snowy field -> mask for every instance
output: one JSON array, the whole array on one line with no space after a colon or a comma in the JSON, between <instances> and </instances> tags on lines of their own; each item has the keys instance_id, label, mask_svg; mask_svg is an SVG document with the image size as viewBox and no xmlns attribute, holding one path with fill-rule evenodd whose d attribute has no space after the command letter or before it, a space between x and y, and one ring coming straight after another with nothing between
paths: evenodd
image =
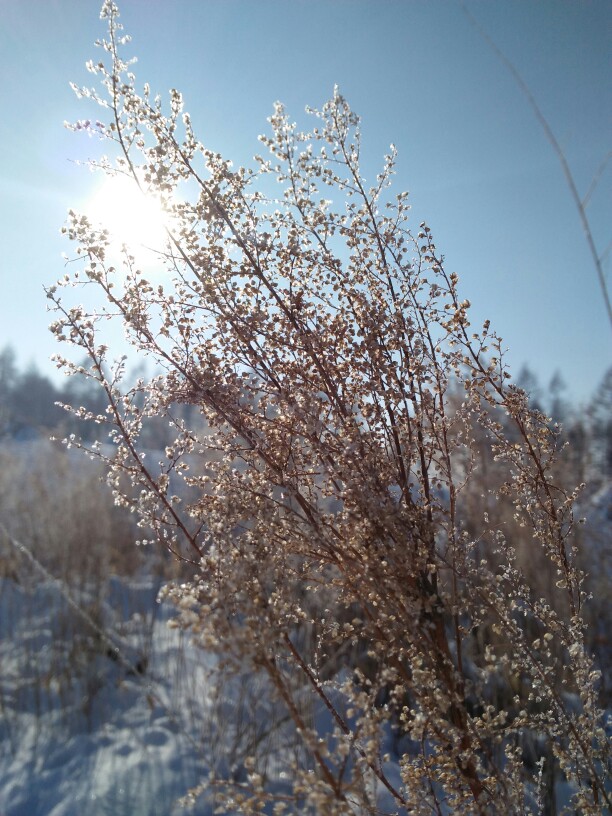
<instances>
[{"instance_id":1,"label":"snowy field","mask_svg":"<svg viewBox=\"0 0 612 816\"><path fill-rule=\"evenodd\" d=\"M219 740L215 721L221 703L211 695L211 661L179 631L168 626L175 609L156 600L165 577L155 552L135 548L133 521L117 512L106 486L99 482L100 469L77 452L37 439L20 443L3 442L0 455L0 816L62 816L142 814L211 813L210 804L202 800L190 811L177 807L176 801L206 776Z\"/></svg>"},{"instance_id":2,"label":"snowy field","mask_svg":"<svg viewBox=\"0 0 612 816\"><path fill-rule=\"evenodd\" d=\"M175 803L192 786L201 781L207 765L206 746L202 745L211 704L206 695L208 667L201 651L189 647L180 631L167 627L170 610L156 603L156 584L110 579L108 599L95 610L104 638L84 619L79 619L56 583L46 582L28 588L4 577L0 583L0 709L0 813L7 816L68 816L120 814L160 816L181 812ZM211 811L204 801L186 812L200 815ZM84 609L92 608L92 600L83 592L78 600Z\"/></svg>"},{"instance_id":3,"label":"snowy field","mask_svg":"<svg viewBox=\"0 0 612 816\"><path fill-rule=\"evenodd\" d=\"M249 677L216 685L215 664L179 630L168 625L174 615L174 608L157 602L158 583L110 578L106 600L101 603L84 592L66 597L67 588L52 580L25 587L9 577L0 579L0 724L0 816L163 816L212 814L217 802L210 791L195 798L194 805L181 800L191 788L205 781L212 769L218 778L240 783L247 778L243 758L260 750L269 754L268 786L283 794L282 749L286 721L270 710ZM377 791L380 806L392 806L382 791ZM328 727L327 716L317 713L318 727ZM386 767L389 776L399 782L398 768ZM72 601L84 614L76 614Z\"/></svg>"},{"instance_id":4,"label":"snowy field","mask_svg":"<svg viewBox=\"0 0 612 816\"><path fill-rule=\"evenodd\" d=\"M157 599L165 578L150 576L154 570L140 568L122 576L90 567L65 581L59 568L47 573L27 544L21 551L0 532L0 816L166 816L211 814L224 800L222 790L201 794L188 804L179 800L209 777L241 783L248 777L243 758L258 754L267 758L267 788L283 793L283 756L295 735L281 711L267 709L267 696L253 677L243 676L228 682L217 672L217 663L172 624L175 608ZM588 516L587 531L592 563L596 563L603 593L610 586L610 542L612 538L612 489L603 488L580 510ZM611 618L604 603L592 625L597 631L594 641L603 665L610 665L608 626ZM389 733L386 748L392 758L385 771L399 784L398 751L406 750ZM49 510L32 502L14 470L11 477L16 492L30 502L32 523L38 510L47 519ZM382 813L395 811L381 790L375 795ZM557 806L569 798L563 781L555 783ZM319 710L311 712L322 734L328 725ZM80 531L79 546L88 547L88 533ZM609 699L611 679L604 674L603 683ZM11 497L3 488L4 508ZM49 517L49 532L55 522ZM232 813L231 805L221 812Z\"/></svg>"}]
</instances>

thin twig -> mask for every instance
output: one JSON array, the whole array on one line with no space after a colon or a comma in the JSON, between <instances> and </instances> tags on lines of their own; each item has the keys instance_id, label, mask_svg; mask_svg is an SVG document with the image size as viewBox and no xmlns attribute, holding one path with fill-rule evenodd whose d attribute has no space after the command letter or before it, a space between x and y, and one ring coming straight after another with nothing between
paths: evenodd
<instances>
[{"instance_id":1,"label":"thin twig","mask_svg":"<svg viewBox=\"0 0 612 816\"><path fill-rule=\"evenodd\" d=\"M586 212L586 205L611 153L607 156L597 173L586 196L581 199L572 173L565 155L540 107L528 86L513 63L506 56L462 2L461 6L464 13L481 37L490 47L501 62L505 65L524 94L542 127L546 136L558 158L573 200L578 210L579 216L596 271L610 324L612 330L612 303L608 290L602 266L602 262L595 245L589 221Z\"/></svg>"}]
</instances>

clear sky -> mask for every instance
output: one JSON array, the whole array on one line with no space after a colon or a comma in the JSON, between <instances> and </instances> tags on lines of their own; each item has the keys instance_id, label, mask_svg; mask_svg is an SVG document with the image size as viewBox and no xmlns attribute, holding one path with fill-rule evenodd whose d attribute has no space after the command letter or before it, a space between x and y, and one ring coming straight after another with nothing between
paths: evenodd
<instances>
[{"instance_id":1,"label":"clear sky","mask_svg":"<svg viewBox=\"0 0 612 816\"><path fill-rule=\"evenodd\" d=\"M488 317L504 339L515 373L526 362L545 384L559 368L575 399L586 400L612 362L612 333L580 223L557 159L523 93L465 15L458 0L119 0L123 24L133 38L137 79L162 93L175 86L183 92L200 140L241 164L261 149L255 137L265 130L274 100L281 100L298 122L305 105L322 105L336 84L361 117L367 176L372 179L390 142L399 148L397 188L410 190L415 225L426 219L448 264L461 278L462 294L472 300L474 321ZM59 348L46 328L50 321L43 289L63 274L62 252L71 248L59 235L68 207L81 208L95 185L92 175L72 162L97 153L99 145L63 129L63 121L98 116L98 108L74 97L68 82L92 84L84 62L97 56L94 40L105 33L97 0L0 0L0 74L2 78L0 130L0 345L13 344L20 367L34 361L42 372L55 376L49 356ZM524 76L564 151L583 194L612 145L612 0L466 0L466 6ZM600 253L612 239L612 160L603 174L587 209ZM610 254L603 265L612 288Z\"/></svg>"}]
</instances>

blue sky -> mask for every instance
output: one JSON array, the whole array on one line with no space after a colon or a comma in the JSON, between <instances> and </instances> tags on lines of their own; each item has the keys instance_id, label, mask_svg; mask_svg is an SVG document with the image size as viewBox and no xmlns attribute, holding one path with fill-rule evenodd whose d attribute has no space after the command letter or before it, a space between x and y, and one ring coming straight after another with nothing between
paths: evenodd
<instances>
[{"instance_id":1,"label":"blue sky","mask_svg":"<svg viewBox=\"0 0 612 816\"><path fill-rule=\"evenodd\" d=\"M124 26L133 37L137 79L164 94L172 86L182 90L200 140L240 164L250 161L275 100L280 99L298 121L306 104L320 106L331 94L335 82L362 118L366 176L372 178L390 141L399 147L397 188L410 190L415 224L427 220L450 269L460 274L462 293L472 301L474 322L489 318L503 337L514 372L527 362L545 384L559 368L575 399L586 400L612 362L612 333L580 223L557 159L521 90L453 0L125 0L119 2ZM59 348L47 329L49 321L43 289L63 274L62 252L71 249L59 234L68 207L81 207L94 188L94 177L71 161L97 154L99 144L63 130L62 121L98 116L97 109L73 96L68 82L91 83L84 63L98 54L92 42L104 33L97 0L0 0L0 70L3 80L0 138L3 159L0 169L0 345L13 344L21 367L34 361L42 372L56 376L48 357ZM565 153L583 194L612 145L612 5L611 0L467 0L466 6L524 76ZM612 239L612 161L590 202L588 213L600 253ZM603 266L612 287L610 255Z\"/></svg>"}]
</instances>

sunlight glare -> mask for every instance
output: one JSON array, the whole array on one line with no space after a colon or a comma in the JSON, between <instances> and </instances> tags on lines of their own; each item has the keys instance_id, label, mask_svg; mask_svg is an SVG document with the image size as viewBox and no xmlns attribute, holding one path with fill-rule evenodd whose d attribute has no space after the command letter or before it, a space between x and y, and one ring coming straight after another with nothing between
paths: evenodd
<instances>
[{"instance_id":1,"label":"sunlight glare","mask_svg":"<svg viewBox=\"0 0 612 816\"><path fill-rule=\"evenodd\" d=\"M92 197L87 212L92 220L99 223L109 231L114 243L128 245L130 249L145 248L155 251L160 251L165 247L167 236L166 229L168 219L161 206L154 196L143 193L131 178L119 176L107 176Z\"/></svg>"}]
</instances>

